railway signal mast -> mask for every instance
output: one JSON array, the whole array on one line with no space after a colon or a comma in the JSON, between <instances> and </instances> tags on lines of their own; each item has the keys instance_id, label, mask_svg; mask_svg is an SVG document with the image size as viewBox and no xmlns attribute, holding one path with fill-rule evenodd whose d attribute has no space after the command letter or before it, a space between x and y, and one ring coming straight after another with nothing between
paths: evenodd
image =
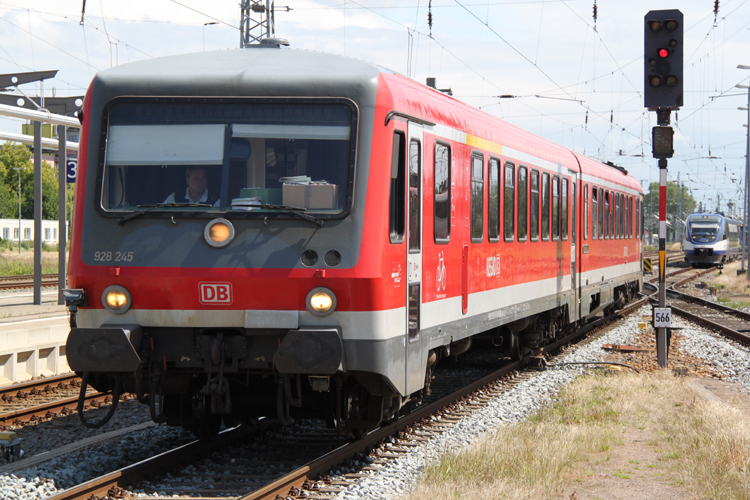
<instances>
[{"instance_id":1,"label":"railway signal mast","mask_svg":"<svg viewBox=\"0 0 750 500\"><path fill-rule=\"evenodd\" d=\"M673 157L673 141L674 131L670 126L671 111L679 109L683 104L683 14L676 10L649 10L644 19L645 34L644 41L644 107L657 112L657 125L652 130L652 147L653 157L657 159L660 172L659 243L659 290L658 307L653 309L653 322L656 329L657 361L660 368L667 368L667 329L671 327L671 309L666 306L665 270L666 266L666 203L667 159Z\"/></svg>"}]
</instances>

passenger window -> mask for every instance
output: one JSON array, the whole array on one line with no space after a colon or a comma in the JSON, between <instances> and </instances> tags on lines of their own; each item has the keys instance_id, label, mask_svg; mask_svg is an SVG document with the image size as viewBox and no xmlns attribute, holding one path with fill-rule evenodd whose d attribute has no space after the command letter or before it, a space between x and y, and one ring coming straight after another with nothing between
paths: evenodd
<instances>
[{"instance_id":1,"label":"passenger window","mask_svg":"<svg viewBox=\"0 0 750 500\"><path fill-rule=\"evenodd\" d=\"M490 157L489 164L489 190L488 213L488 231L489 241L494 242L499 241L500 225L500 193L499 189L500 169L500 162L496 159Z\"/></svg>"},{"instance_id":2,"label":"passenger window","mask_svg":"<svg viewBox=\"0 0 750 500\"><path fill-rule=\"evenodd\" d=\"M561 223L562 227L561 231L562 239L567 241L568 237L568 182L567 178L562 180L561 215Z\"/></svg>"},{"instance_id":3,"label":"passenger window","mask_svg":"<svg viewBox=\"0 0 750 500\"><path fill-rule=\"evenodd\" d=\"M550 189L549 185L550 183L549 174L543 172L542 183L542 239L545 241L549 240L550 214Z\"/></svg>"},{"instance_id":4,"label":"passenger window","mask_svg":"<svg viewBox=\"0 0 750 500\"><path fill-rule=\"evenodd\" d=\"M604 207L605 221L604 234L606 239L609 239L611 235L610 230L610 195L609 191L604 191Z\"/></svg>"},{"instance_id":5,"label":"passenger window","mask_svg":"<svg viewBox=\"0 0 750 500\"><path fill-rule=\"evenodd\" d=\"M598 202L597 190L596 186L592 186L592 239L597 239L598 231L597 232L598 211Z\"/></svg>"},{"instance_id":6,"label":"passenger window","mask_svg":"<svg viewBox=\"0 0 750 500\"><path fill-rule=\"evenodd\" d=\"M421 245L421 228L420 224L421 218L421 202L420 198L421 182L420 168L421 162L421 150L420 143L415 140L411 140L409 154L409 248L410 252L419 252Z\"/></svg>"},{"instance_id":7,"label":"passenger window","mask_svg":"<svg viewBox=\"0 0 750 500\"><path fill-rule=\"evenodd\" d=\"M560 200L559 185L560 179L554 175L552 183L552 234L553 240L557 240L560 235L560 206L559 208Z\"/></svg>"},{"instance_id":8,"label":"passenger window","mask_svg":"<svg viewBox=\"0 0 750 500\"><path fill-rule=\"evenodd\" d=\"M475 153L472 157L471 162L471 236L472 242L477 242L481 243L483 238L483 221L484 207L483 203L484 199L483 156Z\"/></svg>"},{"instance_id":9,"label":"passenger window","mask_svg":"<svg viewBox=\"0 0 750 500\"><path fill-rule=\"evenodd\" d=\"M584 193L584 208L583 212L584 216L584 225L583 223L584 231L584 240L587 240L589 231L588 226L589 221L588 208L588 185L584 183L583 195ZM575 220L574 223L575 225Z\"/></svg>"},{"instance_id":10,"label":"passenger window","mask_svg":"<svg viewBox=\"0 0 750 500\"><path fill-rule=\"evenodd\" d=\"M504 226L504 235L505 241L514 241L514 225L515 187L515 168L513 163L505 161L504 178Z\"/></svg>"},{"instance_id":11,"label":"passenger window","mask_svg":"<svg viewBox=\"0 0 750 500\"><path fill-rule=\"evenodd\" d=\"M599 239L603 239L605 235L604 230L604 217L606 216L605 207L605 203L604 192L602 188L598 188L599 206L598 234Z\"/></svg>"},{"instance_id":12,"label":"passenger window","mask_svg":"<svg viewBox=\"0 0 750 500\"><path fill-rule=\"evenodd\" d=\"M530 199L530 237L532 241L538 241L539 235L539 172L535 170L532 170L531 175L531 181L530 188L531 192Z\"/></svg>"},{"instance_id":13,"label":"passenger window","mask_svg":"<svg viewBox=\"0 0 750 500\"><path fill-rule=\"evenodd\" d=\"M615 200L614 193L610 192L609 203L609 235L610 239L615 239L615 209L614 204Z\"/></svg>"},{"instance_id":14,"label":"passenger window","mask_svg":"<svg viewBox=\"0 0 750 500\"><path fill-rule=\"evenodd\" d=\"M390 193L389 214L389 221L390 243L402 243L404 239L405 225L405 137L403 132L395 131L393 141Z\"/></svg>"},{"instance_id":15,"label":"passenger window","mask_svg":"<svg viewBox=\"0 0 750 500\"><path fill-rule=\"evenodd\" d=\"M444 144L436 143L435 147L434 170L434 190L435 194L434 203L434 237L436 243L447 243L450 237L451 195L450 184L451 174L450 170L451 168L450 147Z\"/></svg>"},{"instance_id":16,"label":"passenger window","mask_svg":"<svg viewBox=\"0 0 750 500\"><path fill-rule=\"evenodd\" d=\"M518 237L519 241L525 241L527 237L527 167L520 166L518 174Z\"/></svg>"}]
</instances>

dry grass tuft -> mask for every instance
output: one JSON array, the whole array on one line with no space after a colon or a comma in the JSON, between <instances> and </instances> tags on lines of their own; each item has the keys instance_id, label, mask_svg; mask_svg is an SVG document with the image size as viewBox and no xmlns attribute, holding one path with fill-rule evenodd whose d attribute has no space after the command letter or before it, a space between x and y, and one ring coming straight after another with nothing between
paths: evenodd
<instances>
[{"instance_id":1,"label":"dry grass tuft","mask_svg":"<svg viewBox=\"0 0 750 500\"><path fill-rule=\"evenodd\" d=\"M20 254L16 251L6 251L0 252L0 276L33 274L34 264L33 255L33 251L22 250ZM58 272L58 254L55 252L43 252L42 257L42 273L54 273Z\"/></svg>"},{"instance_id":2,"label":"dry grass tuft","mask_svg":"<svg viewBox=\"0 0 750 500\"><path fill-rule=\"evenodd\" d=\"M668 371L647 374L595 375L581 377L561 392L554 403L520 425L501 429L490 439L459 453L447 455L426 469L422 482L408 499L429 498L436 500L463 498L562 498L561 492L591 482L592 475L630 480L636 473L666 485L677 485L703 498L750 500L750 418L723 404L703 401L684 378L675 378ZM609 459L628 446L642 446L656 458L654 464L631 467L632 471L624 472ZM624 443L625 433L639 433L641 444Z\"/></svg>"}]
</instances>

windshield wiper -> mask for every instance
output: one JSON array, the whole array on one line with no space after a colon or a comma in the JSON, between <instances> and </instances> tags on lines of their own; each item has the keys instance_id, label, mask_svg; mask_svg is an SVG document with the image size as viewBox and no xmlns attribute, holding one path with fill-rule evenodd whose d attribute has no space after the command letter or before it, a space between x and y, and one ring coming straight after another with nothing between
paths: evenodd
<instances>
[{"instance_id":1,"label":"windshield wiper","mask_svg":"<svg viewBox=\"0 0 750 500\"><path fill-rule=\"evenodd\" d=\"M281 205L265 204L261 204L259 208L278 210L283 211L290 214L295 216L301 219L309 221L315 224L319 227L322 227L324 222L323 220L308 214L304 213L307 209L306 208L287 206Z\"/></svg>"},{"instance_id":2,"label":"windshield wiper","mask_svg":"<svg viewBox=\"0 0 750 500\"><path fill-rule=\"evenodd\" d=\"M145 210L131 213L120 218L117 222L121 225L130 220L159 208L171 207L211 207L211 205L203 203L176 203L156 203L139 205L135 208L148 208Z\"/></svg>"}]
</instances>

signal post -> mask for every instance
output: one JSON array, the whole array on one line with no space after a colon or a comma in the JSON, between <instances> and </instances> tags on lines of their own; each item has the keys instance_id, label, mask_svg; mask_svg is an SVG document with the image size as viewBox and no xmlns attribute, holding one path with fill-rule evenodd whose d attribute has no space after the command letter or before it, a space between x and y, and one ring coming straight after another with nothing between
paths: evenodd
<instances>
[{"instance_id":1,"label":"signal post","mask_svg":"<svg viewBox=\"0 0 750 500\"><path fill-rule=\"evenodd\" d=\"M659 283L658 306L653 309L653 323L656 330L657 361L660 368L666 368L668 364L668 344L667 329L671 327L671 308L666 307L666 288L665 279L666 257L666 190L668 158L673 157L673 130L670 126L671 110L678 110L683 104L683 14L678 10L655 10L647 13L644 19L645 28L644 47L644 107L657 112L657 126L652 128L652 147L653 157L657 159L660 174L659 239Z\"/></svg>"}]
</instances>

